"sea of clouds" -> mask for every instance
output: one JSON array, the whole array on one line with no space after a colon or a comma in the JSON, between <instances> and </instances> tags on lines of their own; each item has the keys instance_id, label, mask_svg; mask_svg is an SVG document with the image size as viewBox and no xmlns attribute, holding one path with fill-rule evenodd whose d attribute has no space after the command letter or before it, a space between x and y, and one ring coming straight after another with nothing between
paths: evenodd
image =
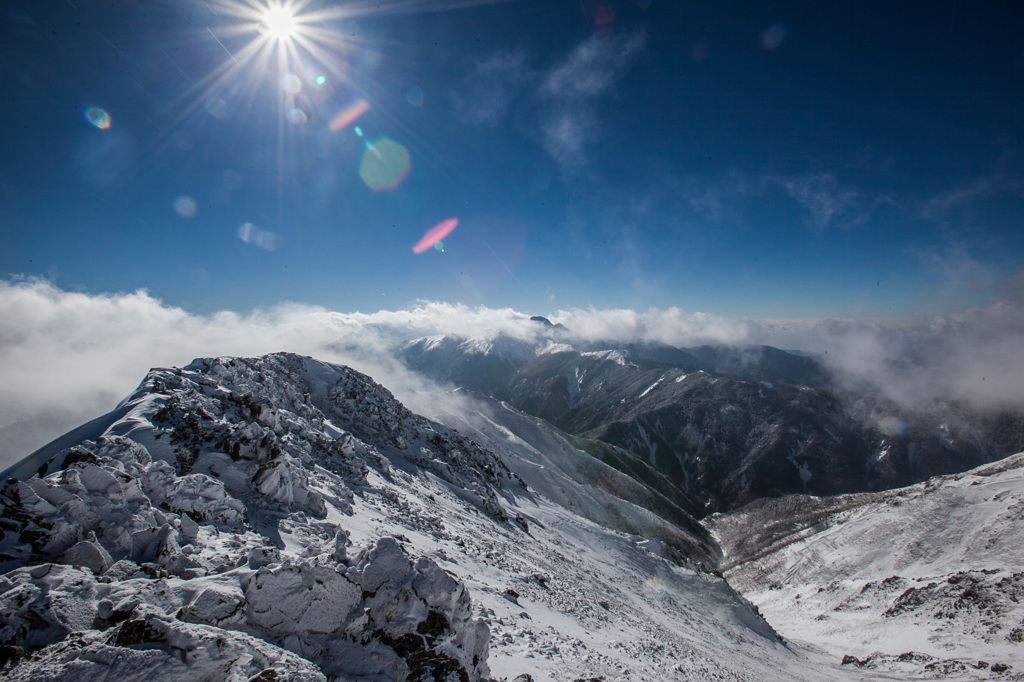
<instances>
[{"instance_id":1,"label":"sea of clouds","mask_svg":"<svg viewBox=\"0 0 1024 682\"><path fill-rule=\"evenodd\" d=\"M396 359L394 350L407 340L443 333L468 338L504 335L531 342L544 328L528 319L536 313L426 301L404 310L346 314L300 303L282 303L267 309L199 315L166 304L144 291L97 295L64 290L43 279L0 280L0 470L72 427L109 411L137 386L151 367L183 366L196 357L255 355L287 350L354 367L388 387L401 400L414 406L419 395L437 389ZM960 402L980 410L1024 408L1024 275L1004 282L998 302L939 317L882 321L839 319L777 320L727 317L669 309L573 309L550 312L545 316L567 328L566 342L659 342L685 348L703 344L747 345L765 344L817 354L847 386L868 387L882 392L911 410L937 401Z\"/></svg>"}]
</instances>

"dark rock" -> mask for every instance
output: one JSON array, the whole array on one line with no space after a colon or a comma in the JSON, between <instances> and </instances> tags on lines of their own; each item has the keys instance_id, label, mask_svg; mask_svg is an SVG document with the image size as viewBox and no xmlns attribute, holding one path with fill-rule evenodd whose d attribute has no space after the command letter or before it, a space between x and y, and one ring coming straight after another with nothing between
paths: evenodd
<instances>
[{"instance_id":1,"label":"dark rock","mask_svg":"<svg viewBox=\"0 0 1024 682\"><path fill-rule=\"evenodd\" d=\"M426 620L420 622L417 626L417 633L433 638L439 637L450 630L450 624L447 618L442 614L436 611L430 611Z\"/></svg>"},{"instance_id":2,"label":"dark rock","mask_svg":"<svg viewBox=\"0 0 1024 682\"><path fill-rule=\"evenodd\" d=\"M533 582L546 589L550 589L548 585L549 578L541 573L532 573L528 578L528 580Z\"/></svg>"},{"instance_id":3,"label":"dark rock","mask_svg":"<svg viewBox=\"0 0 1024 682\"><path fill-rule=\"evenodd\" d=\"M93 453L83 449L77 448L72 448L66 455L60 467L61 470L64 470L76 463L84 463L99 464L99 460Z\"/></svg>"},{"instance_id":4,"label":"dark rock","mask_svg":"<svg viewBox=\"0 0 1024 682\"><path fill-rule=\"evenodd\" d=\"M149 623L144 620L127 620L120 627L114 643L115 646L126 647L148 643L161 643L166 641L164 634L152 627Z\"/></svg>"},{"instance_id":5,"label":"dark rock","mask_svg":"<svg viewBox=\"0 0 1024 682\"><path fill-rule=\"evenodd\" d=\"M407 633L395 638L381 629L372 632L372 638L392 648L398 656L405 660L410 669L406 681L411 682L446 682L451 674L455 674L460 682L470 682L469 674L458 660L440 651L429 648L422 634ZM431 613L435 616L431 623L431 617L419 624L418 629L438 631L442 632L448 628L448 621L443 615Z\"/></svg>"},{"instance_id":6,"label":"dark rock","mask_svg":"<svg viewBox=\"0 0 1024 682\"><path fill-rule=\"evenodd\" d=\"M29 654L23 647L15 645L4 645L0 647L0 670L6 669L9 663L12 667Z\"/></svg>"}]
</instances>

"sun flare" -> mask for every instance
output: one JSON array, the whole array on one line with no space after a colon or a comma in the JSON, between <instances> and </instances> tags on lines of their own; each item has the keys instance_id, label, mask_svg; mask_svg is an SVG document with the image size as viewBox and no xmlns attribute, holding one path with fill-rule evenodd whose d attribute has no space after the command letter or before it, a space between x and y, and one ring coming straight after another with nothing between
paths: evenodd
<instances>
[{"instance_id":1,"label":"sun flare","mask_svg":"<svg viewBox=\"0 0 1024 682\"><path fill-rule=\"evenodd\" d=\"M274 40L287 40L295 38L298 33L298 25L294 12L289 8L283 5L271 5L263 15L260 30L268 37Z\"/></svg>"}]
</instances>

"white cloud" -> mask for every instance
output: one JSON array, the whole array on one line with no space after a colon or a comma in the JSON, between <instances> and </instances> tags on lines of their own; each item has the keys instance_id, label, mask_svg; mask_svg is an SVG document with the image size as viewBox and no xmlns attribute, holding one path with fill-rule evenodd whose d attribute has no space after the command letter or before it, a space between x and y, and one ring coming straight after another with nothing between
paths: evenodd
<instances>
[{"instance_id":1,"label":"white cloud","mask_svg":"<svg viewBox=\"0 0 1024 682\"><path fill-rule=\"evenodd\" d=\"M641 31L629 34L616 36L595 35L579 44L565 59L550 70L544 80L544 91L549 96L561 99L585 99L604 94L613 88L621 78L636 54L642 49L646 37Z\"/></svg>"},{"instance_id":2,"label":"white cloud","mask_svg":"<svg viewBox=\"0 0 1024 682\"><path fill-rule=\"evenodd\" d=\"M761 333L760 323L746 319L717 316L701 313L687 313L675 307L662 310L654 308L642 312L629 309L617 309L599 310L592 308L561 311L551 316L551 320L562 324L568 328L573 338L583 341L658 342L678 346L689 346L707 344L746 344Z\"/></svg>"},{"instance_id":3,"label":"white cloud","mask_svg":"<svg viewBox=\"0 0 1024 682\"><path fill-rule=\"evenodd\" d=\"M194 357L228 355L254 355L287 350L361 367L362 371L387 379L393 392L416 390L418 381L389 356L372 326L372 316L339 315L317 307L289 303L241 315L226 311L203 317L164 304L143 291L111 295L93 295L63 291L44 281L0 282L0 428L27 421L17 443L42 445L23 433L35 423L46 432L38 437L59 435L52 430L70 427L108 411L133 390L151 367L188 364ZM430 315L430 307L405 315L410 329ZM0 442L0 452L10 457L25 453L8 453Z\"/></svg>"},{"instance_id":4,"label":"white cloud","mask_svg":"<svg viewBox=\"0 0 1024 682\"><path fill-rule=\"evenodd\" d=\"M290 302L244 314L227 312L199 316L161 302L144 291L100 296L64 291L43 280L0 281L0 429L7 427L0 442L0 469L28 451L11 444L36 447L64 430L104 413L133 390L152 366L181 366L199 357L291 351L355 367L388 387L401 400L416 403L418 395L432 387L396 360L392 349L404 340L441 333L467 337L491 337L500 334L530 341L544 328L528 321L529 315L512 310L424 301L407 310L347 314ZM935 400L964 401L981 408L1024 405L1024 273L999 285L1002 302L950 315L917 321L859 322L844 320L758 320L688 312L678 309L569 309L550 314L549 318L568 327L571 341L654 341L679 346L762 343L819 352L848 382L872 385L905 404L920 406Z\"/></svg>"},{"instance_id":5,"label":"white cloud","mask_svg":"<svg viewBox=\"0 0 1024 682\"><path fill-rule=\"evenodd\" d=\"M581 42L561 59L546 69L534 69L523 50L499 50L473 65L460 90L452 94L455 109L465 121L482 126L507 125L510 118L528 137L536 136L534 123L526 125L525 121L539 121L539 141L545 150L567 173L584 165L586 148L599 136L600 127L597 105L600 98L611 96L645 42L644 32L617 35L595 35Z\"/></svg>"},{"instance_id":6,"label":"white cloud","mask_svg":"<svg viewBox=\"0 0 1024 682\"><path fill-rule=\"evenodd\" d=\"M802 334L804 347L823 354L823 359L849 387L873 387L903 406L913 409L925 409L936 403L959 403L978 410L1024 409L1024 364L1020 360L1024 346L1024 302L1019 296L957 313L914 320L863 321L831 320L808 327Z\"/></svg>"},{"instance_id":7,"label":"white cloud","mask_svg":"<svg viewBox=\"0 0 1024 682\"><path fill-rule=\"evenodd\" d=\"M573 171L584 164L586 146L596 138L600 128L595 112L596 101L601 97L610 95L644 45L646 35L642 32L618 35L595 35L576 46L563 60L556 64L544 74L540 94L543 101L543 142L545 149L559 164L565 172Z\"/></svg>"}]
</instances>

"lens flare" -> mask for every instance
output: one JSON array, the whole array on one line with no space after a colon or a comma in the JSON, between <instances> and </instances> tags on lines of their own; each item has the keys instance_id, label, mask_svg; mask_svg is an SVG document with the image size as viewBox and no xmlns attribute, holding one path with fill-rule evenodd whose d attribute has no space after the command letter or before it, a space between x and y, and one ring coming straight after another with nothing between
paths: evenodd
<instances>
[{"instance_id":1,"label":"lens flare","mask_svg":"<svg viewBox=\"0 0 1024 682\"><path fill-rule=\"evenodd\" d=\"M198 211L198 204L191 196L183 195L175 199L174 204L174 209L177 214L185 218L192 218L196 216Z\"/></svg>"},{"instance_id":2,"label":"lens flare","mask_svg":"<svg viewBox=\"0 0 1024 682\"><path fill-rule=\"evenodd\" d=\"M263 230L252 223L245 223L239 227L239 236L242 241L251 244L268 251L272 251L277 249L279 245L279 241L277 235L272 232Z\"/></svg>"},{"instance_id":3,"label":"lens flare","mask_svg":"<svg viewBox=\"0 0 1024 682\"><path fill-rule=\"evenodd\" d=\"M370 109L369 105L367 101L363 100L359 100L334 116L329 123L329 129L333 134L347 127L356 121L360 117ZM357 135L361 133L357 128Z\"/></svg>"},{"instance_id":4,"label":"lens flare","mask_svg":"<svg viewBox=\"0 0 1024 682\"><path fill-rule=\"evenodd\" d=\"M762 35L762 44L766 49L773 50L779 48L785 40L786 36L786 28L784 24L779 23L771 26L764 31Z\"/></svg>"},{"instance_id":5,"label":"lens flare","mask_svg":"<svg viewBox=\"0 0 1024 682\"><path fill-rule=\"evenodd\" d=\"M301 121L302 116L290 109L301 108L308 120L330 114L318 107L326 106L330 91L324 84L343 84L350 80L345 48L350 44L340 31L341 22L352 15L351 7L335 5L320 8L308 0L209 0L209 5L221 21L206 27L205 33L226 56L219 66L194 87L201 94L191 108L205 104L209 113L216 118L263 113L254 104L258 101L255 96L268 76L277 83L277 120ZM279 145L279 165L283 166L284 145Z\"/></svg>"},{"instance_id":6,"label":"lens flare","mask_svg":"<svg viewBox=\"0 0 1024 682\"><path fill-rule=\"evenodd\" d=\"M209 114L215 118L222 120L226 118L230 112L228 104L222 98L211 98L205 102L205 106Z\"/></svg>"},{"instance_id":7,"label":"lens flare","mask_svg":"<svg viewBox=\"0 0 1024 682\"><path fill-rule=\"evenodd\" d=\"M411 170L411 163L408 151L402 144L385 137L372 142L367 142L365 150L361 158L359 168L359 174L364 183L374 191L384 191L396 189L405 179Z\"/></svg>"},{"instance_id":8,"label":"lens flare","mask_svg":"<svg viewBox=\"0 0 1024 682\"><path fill-rule=\"evenodd\" d=\"M453 231L458 224L457 218L449 218L429 229L417 243L413 247L414 253L422 253L433 247L443 252L443 243L440 241Z\"/></svg>"},{"instance_id":9,"label":"lens flare","mask_svg":"<svg viewBox=\"0 0 1024 682\"><path fill-rule=\"evenodd\" d=\"M889 416L879 420L878 425L879 431L888 436L896 437L905 435L907 426L900 418Z\"/></svg>"},{"instance_id":10,"label":"lens flare","mask_svg":"<svg viewBox=\"0 0 1024 682\"><path fill-rule=\"evenodd\" d=\"M111 128L111 118L107 112L99 107L89 106L84 109L82 114L84 119L89 123L101 130L105 130Z\"/></svg>"},{"instance_id":11,"label":"lens flare","mask_svg":"<svg viewBox=\"0 0 1024 682\"><path fill-rule=\"evenodd\" d=\"M643 585L644 592L652 596L656 601L661 602L665 601L668 595L665 589L665 582L660 578L655 577L645 581Z\"/></svg>"},{"instance_id":12,"label":"lens flare","mask_svg":"<svg viewBox=\"0 0 1024 682\"><path fill-rule=\"evenodd\" d=\"M302 90L302 83L300 78L296 74L288 72L282 75L281 78L281 87L288 95L297 95Z\"/></svg>"},{"instance_id":13,"label":"lens flare","mask_svg":"<svg viewBox=\"0 0 1024 682\"><path fill-rule=\"evenodd\" d=\"M406 92L406 99L409 104L415 107L421 107L424 101L424 91L418 86L415 85L408 88Z\"/></svg>"}]
</instances>

